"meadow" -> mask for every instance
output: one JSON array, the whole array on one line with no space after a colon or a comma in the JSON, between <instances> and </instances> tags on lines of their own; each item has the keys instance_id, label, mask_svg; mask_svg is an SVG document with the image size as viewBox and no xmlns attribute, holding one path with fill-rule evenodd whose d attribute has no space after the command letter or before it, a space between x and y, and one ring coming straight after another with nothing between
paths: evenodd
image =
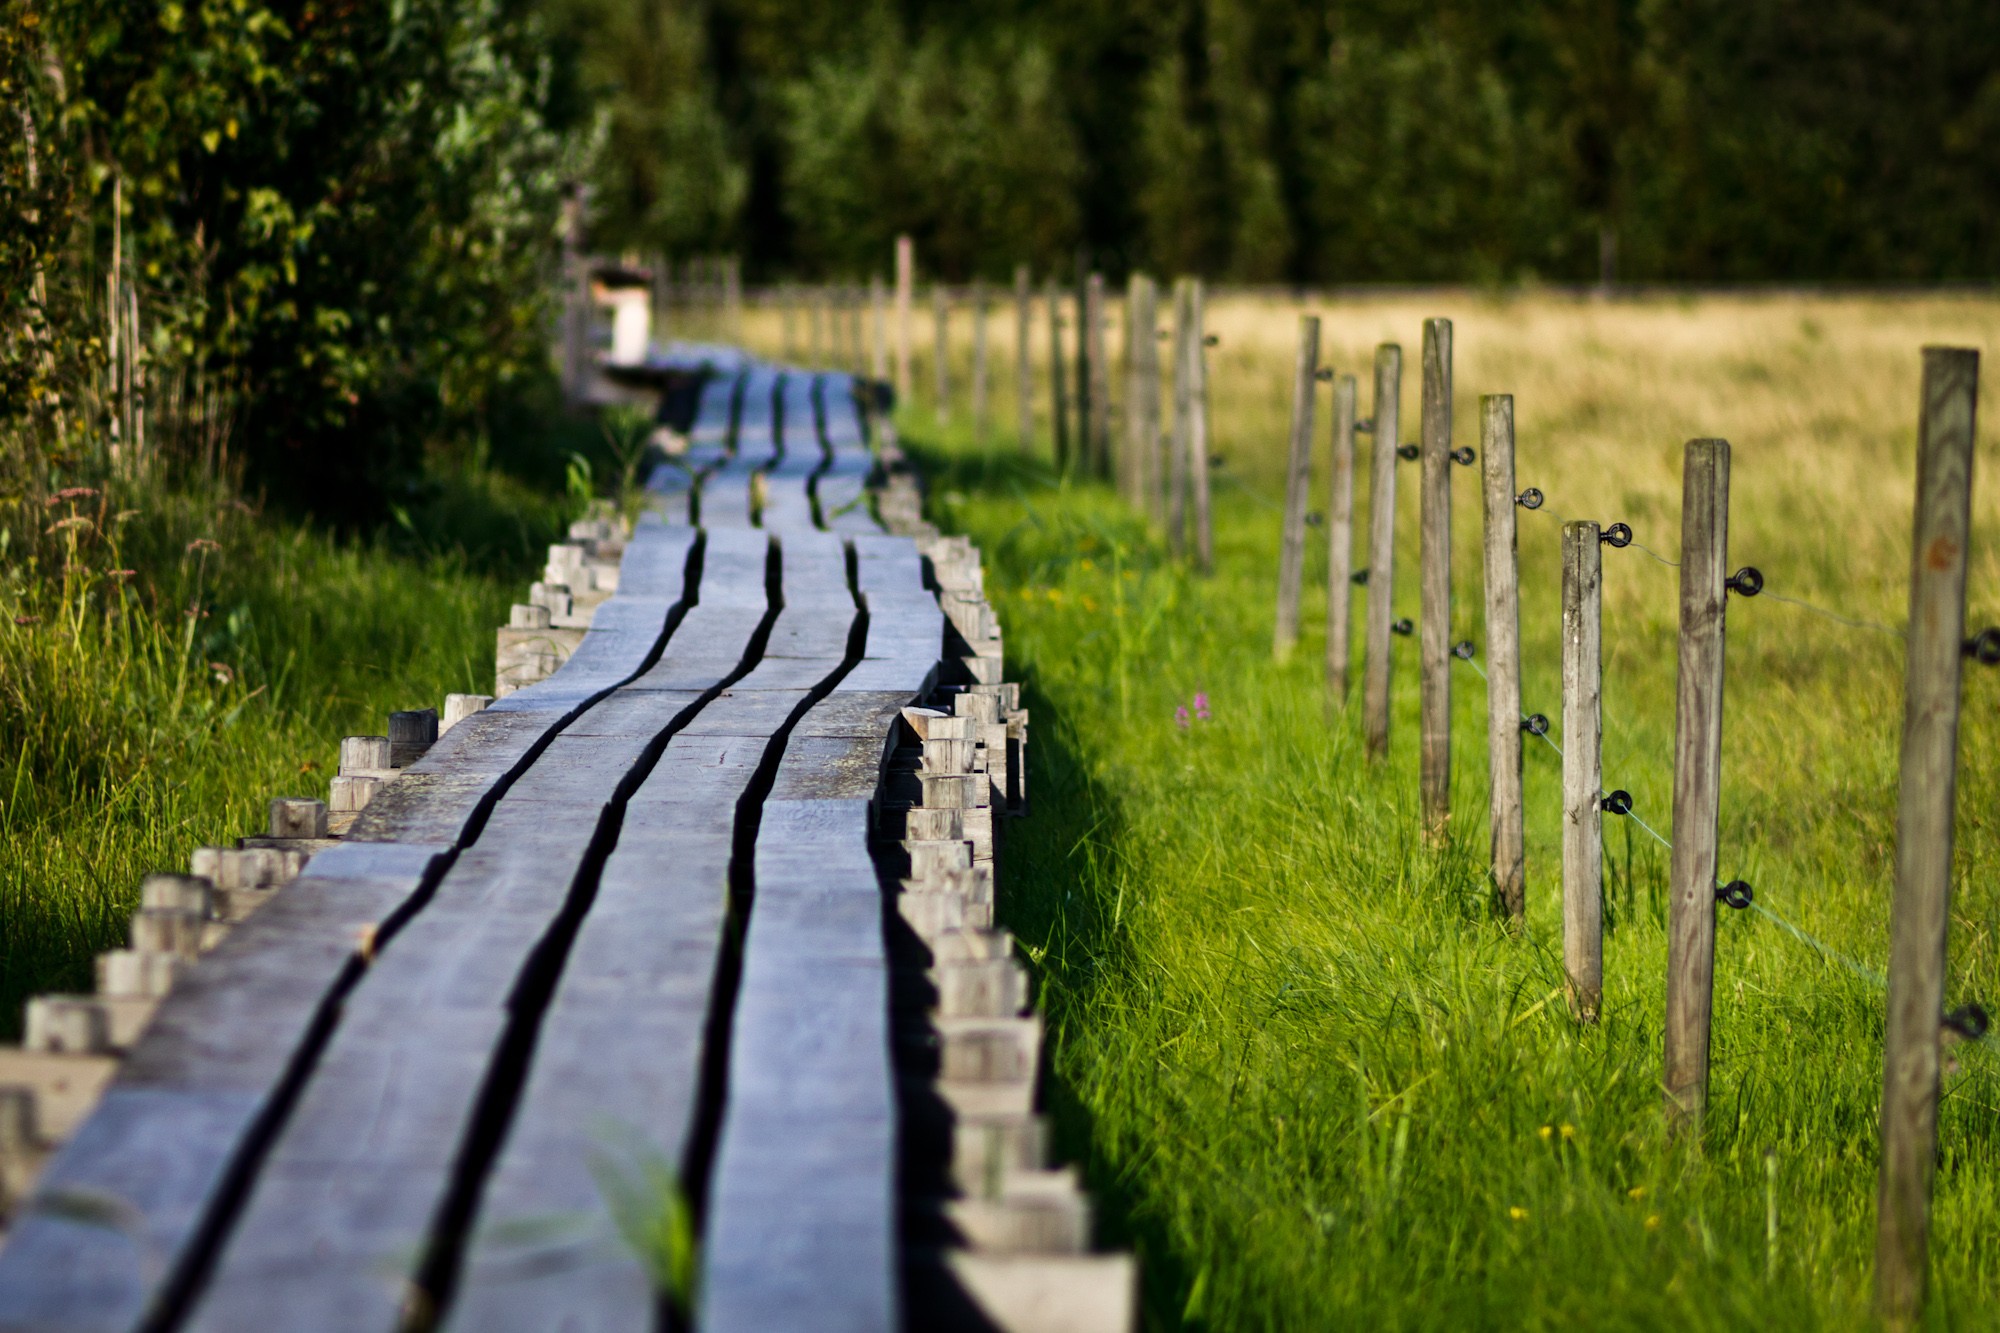
<instances>
[{"instance_id":1,"label":"meadow","mask_svg":"<svg viewBox=\"0 0 2000 1333\"><path fill-rule=\"evenodd\" d=\"M1050 1100L1065 1151L1083 1164L1101 1203L1101 1239L1140 1251L1148 1328L1850 1328L1868 1325L1880 1067L1920 346L1995 344L2000 301L1973 297L1666 296L1597 301L1558 295L1441 292L1293 301L1226 295L1211 302L1216 570L1195 578L1106 483L1063 477L1013 438L1012 309L996 307L993 426L982 443L958 406L940 429L921 360L901 436L929 468L932 517L976 539L1032 714L1031 818L1009 829L1001 913L1036 966L1053 1042ZM1415 641L1396 640L1393 750L1382 764L1363 757L1356 701L1323 694L1324 529L1310 529L1305 640L1283 666L1271 654L1284 442L1299 311L1323 316L1323 361L1359 377L1365 416L1373 345L1403 344L1405 437L1415 438L1422 319L1455 320L1457 442L1477 446L1479 394L1515 394L1519 483L1547 493L1540 513L1520 512L1524 706L1559 723L1559 532L1563 517L1629 522L1638 542L1604 557L1604 785L1631 791L1639 817L1670 840L1680 462L1686 439L1720 435L1734 446L1730 562L1760 567L1767 593L1729 606L1721 870L1753 883L1761 911L1720 913L1711 1110L1699 1145L1668 1139L1660 1102L1666 850L1632 820L1606 815L1606 997L1600 1026L1573 1023L1561 990L1558 754L1536 741L1527 749L1528 911L1519 936L1494 919L1487 876L1485 699L1474 671L1455 665L1452 831L1437 849L1418 837ZM2000 1063L1987 1041L1954 1048L1942 1113L1930 1327L2000 1328L2000 1247ZM2000 673L1967 668L1948 1002L1997 999ZM2000 622L2000 464L1989 404L1976 469L1969 626ZM1483 644L1478 474L1454 477L1453 635ZM1397 615L1417 615L1414 464L1398 493ZM1313 508L1327 503L1323 405ZM953 346L962 387L970 342L962 316Z\"/></svg>"}]
</instances>

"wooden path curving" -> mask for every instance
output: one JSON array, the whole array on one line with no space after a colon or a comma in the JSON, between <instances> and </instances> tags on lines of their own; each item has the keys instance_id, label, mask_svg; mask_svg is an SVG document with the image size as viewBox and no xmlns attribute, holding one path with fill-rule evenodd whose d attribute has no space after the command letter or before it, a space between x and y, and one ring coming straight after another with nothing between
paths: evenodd
<instances>
[{"instance_id":1,"label":"wooden path curving","mask_svg":"<svg viewBox=\"0 0 2000 1333\"><path fill-rule=\"evenodd\" d=\"M1026 715L1001 677L1000 633L980 590L977 551L922 524L913 485L863 411L871 385L742 359L707 375L682 453L654 469L650 506L633 527L583 522L499 635L496 701L453 699L441 735L431 714L396 715L388 737L347 741L330 817L313 802L275 802L270 834L197 857L196 875L151 878L130 949L107 956L97 997L45 997L31 1013L29 1049L0 1057L0 1183L41 1168L0 1252L0 1330L654 1330L875 1330L902 1327L1123 1330L1134 1317L1130 1258L1090 1254L1090 1211L1070 1172L1047 1170L1034 1102L1041 1033L1008 938L991 929L998 814L1025 813Z\"/></svg>"}]
</instances>

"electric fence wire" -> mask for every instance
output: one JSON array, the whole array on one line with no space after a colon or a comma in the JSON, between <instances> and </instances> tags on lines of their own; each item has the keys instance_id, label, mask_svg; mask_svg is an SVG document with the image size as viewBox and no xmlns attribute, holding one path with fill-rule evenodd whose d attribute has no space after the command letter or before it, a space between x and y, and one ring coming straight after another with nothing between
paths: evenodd
<instances>
[{"instance_id":1,"label":"electric fence wire","mask_svg":"<svg viewBox=\"0 0 2000 1333\"><path fill-rule=\"evenodd\" d=\"M1879 989L1886 989L1886 978L1883 973L1855 959L1812 935L1763 903L1753 898L1748 905L1753 910L1782 928L1797 940L1819 954L1823 961L1838 963ZM1629 807L1618 813L1634 822L1664 848L1672 850L1672 842ZM1561 747L1545 730L1531 733L1539 736L1559 757L1564 754ZM1459 657L1484 680L1486 675L1473 658ZM1598 798L1603 800L1608 794L1600 787Z\"/></svg>"}]
</instances>

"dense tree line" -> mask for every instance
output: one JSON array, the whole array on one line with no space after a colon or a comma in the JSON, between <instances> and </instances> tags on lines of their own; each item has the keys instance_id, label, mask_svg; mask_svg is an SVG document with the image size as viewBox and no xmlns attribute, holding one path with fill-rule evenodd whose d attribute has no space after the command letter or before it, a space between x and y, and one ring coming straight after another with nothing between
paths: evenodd
<instances>
[{"instance_id":1,"label":"dense tree line","mask_svg":"<svg viewBox=\"0 0 2000 1333\"><path fill-rule=\"evenodd\" d=\"M1001 276L1018 259L1067 264L1082 245L1107 262L1264 281L1594 279L1608 261L1630 280L1981 279L1993 276L2000 222L2000 8L1984 0L850 0L544 0L573 60L574 92L601 111L603 134L595 214L606 244L671 253L739 249L759 275L849 272L879 264L891 234L909 228L946 274Z\"/></svg>"}]
</instances>

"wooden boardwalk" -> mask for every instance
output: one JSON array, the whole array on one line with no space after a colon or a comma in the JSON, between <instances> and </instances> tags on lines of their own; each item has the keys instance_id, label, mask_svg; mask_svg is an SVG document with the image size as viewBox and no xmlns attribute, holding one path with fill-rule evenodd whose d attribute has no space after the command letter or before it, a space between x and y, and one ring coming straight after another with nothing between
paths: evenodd
<instances>
[{"instance_id":1,"label":"wooden boardwalk","mask_svg":"<svg viewBox=\"0 0 2000 1333\"><path fill-rule=\"evenodd\" d=\"M650 507L631 528L584 522L499 635L497 700L434 733L421 713L344 746L332 818L302 802L275 802L272 835L196 858L199 875L150 879L131 949L107 956L99 996L38 1000L27 1050L0 1054L1 1165L41 1167L0 1252L0 1330L654 1330L876 1330L903 1327L1123 1330L1133 1322L1130 1258L1089 1254L1089 1210L1070 1173L1046 1168L1034 1102L1041 1034L1007 936L991 930L999 815L1025 812L1026 715L1001 675L1000 632L980 592L977 552L922 524L912 483L865 414L867 385L746 360L707 377L681 453L653 470Z\"/></svg>"}]
</instances>

